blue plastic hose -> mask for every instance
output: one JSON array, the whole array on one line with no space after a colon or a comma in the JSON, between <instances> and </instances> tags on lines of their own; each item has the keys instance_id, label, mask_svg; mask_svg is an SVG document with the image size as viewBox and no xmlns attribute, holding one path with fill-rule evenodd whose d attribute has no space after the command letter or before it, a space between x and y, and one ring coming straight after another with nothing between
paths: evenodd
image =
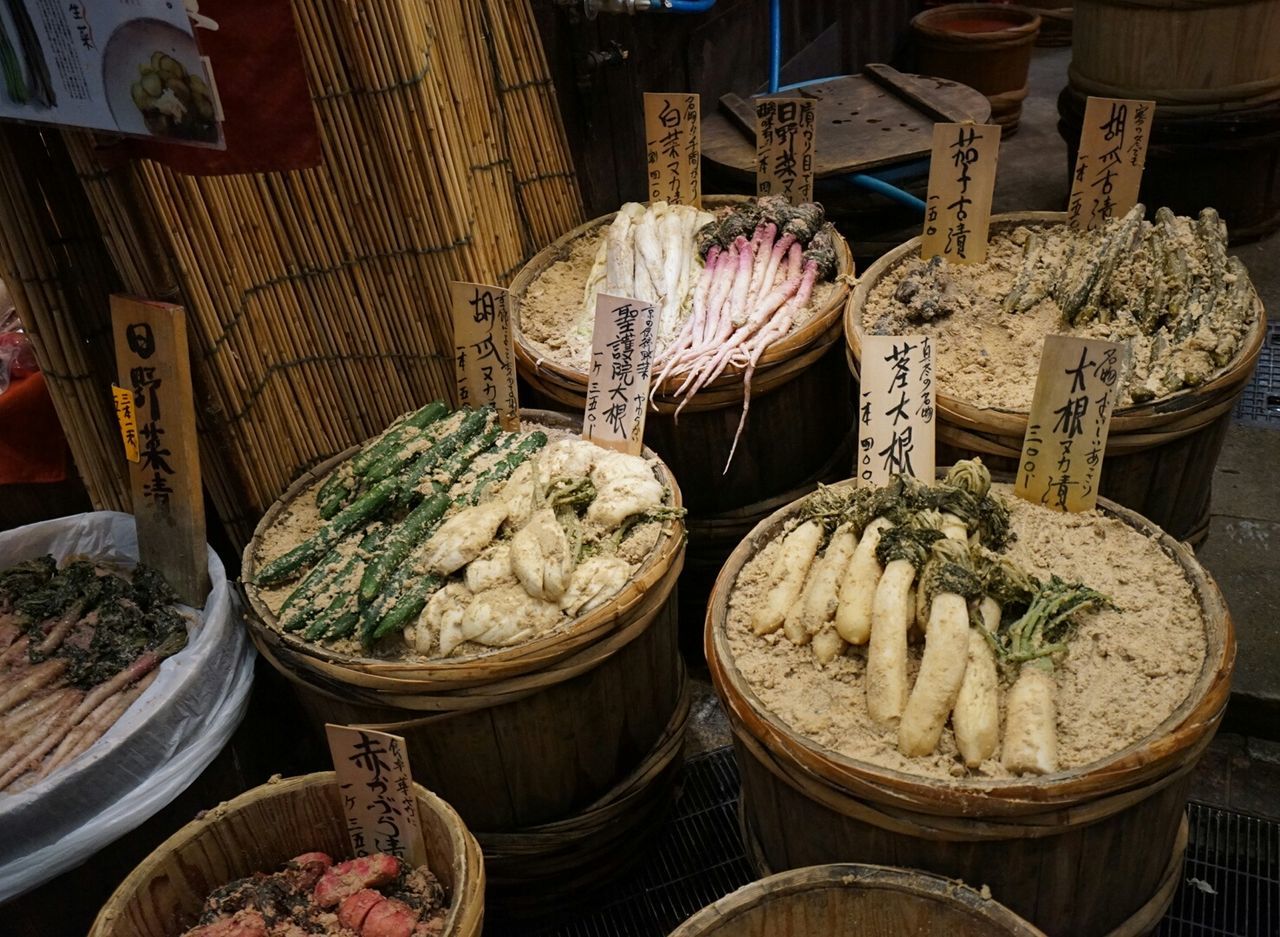
<instances>
[{"instance_id":1,"label":"blue plastic hose","mask_svg":"<svg viewBox=\"0 0 1280 937\"><path fill-rule=\"evenodd\" d=\"M769 74L769 93L777 93L779 89L782 56L781 0L771 0L770 13L770 51Z\"/></svg>"},{"instance_id":2,"label":"blue plastic hose","mask_svg":"<svg viewBox=\"0 0 1280 937\"><path fill-rule=\"evenodd\" d=\"M650 9L656 11L667 11L679 13L701 13L709 11L715 4L717 0L655 0Z\"/></svg>"}]
</instances>

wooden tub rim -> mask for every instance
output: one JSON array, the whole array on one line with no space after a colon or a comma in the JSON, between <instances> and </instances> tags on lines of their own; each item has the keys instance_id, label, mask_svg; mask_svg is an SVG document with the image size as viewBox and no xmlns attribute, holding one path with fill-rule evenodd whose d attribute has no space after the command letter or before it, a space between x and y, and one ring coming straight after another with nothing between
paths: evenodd
<instances>
[{"instance_id":1,"label":"wooden tub rim","mask_svg":"<svg viewBox=\"0 0 1280 937\"><path fill-rule=\"evenodd\" d=\"M1124 748L1090 764L1045 775L1010 779L933 779L894 770L839 754L801 736L772 713L747 685L730 653L725 627L730 590L740 570L792 515L799 502L784 507L760 522L734 550L719 573L709 602L704 635L704 650L715 688L737 730L745 731L782 762L839 789L866 792L869 787L893 792L885 796L895 804L907 801L926 813L931 805L944 815L991 816L993 807L1010 816L1043 812L1047 809L1084 803L1131 789L1176 770L1178 759L1215 731L1229 699L1236 644L1232 619L1217 585L1187 547L1138 514L1104 498L1097 499L1100 510L1156 540L1166 554L1181 567L1201 607L1207 652L1199 676L1188 695L1151 732ZM1221 620L1222 645L1215 648L1211 622ZM838 490L853 486L853 478L829 486Z\"/></svg>"},{"instance_id":2,"label":"wooden tub rim","mask_svg":"<svg viewBox=\"0 0 1280 937\"><path fill-rule=\"evenodd\" d=\"M567 257L574 243L611 223L618 213L614 211L583 223L558 238L527 261L512 280L508 288L515 352L520 371L527 374L548 375L553 382L567 388L580 388L585 395L589 377L585 372L556 362L542 355L525 336L521 327L520 306L523 295L547 268ZM798 355L824 336L841 318L850 292L855 272L853 256L846 240L833 228L838 271L832 282L835 288L823 307L806 323L770 345L757 364L754 380L760 380L769 368ZM718 378L705 386L699 393L722 390L727 387L742 388L743 369L731 364ZM703 197L703 209L710 210L746 203L756 199L743 195L708 195ZM657 388L656 399L668 403L675 401L669 395L683 380L670 378Z\"/></svg>"},{"instance_id":3,"label":"wooden tub rim","mask_svg":"<svg viewBox=\"0 0 1280 937\"><path fill-rule=\"evenodd\" d=\"M698 911L670 933L669 937L700 937L715 927L731 926L735 919L751 911L764 900L811 891L854 887L903 893L936 903L957 905L975 919L1000 926L1005 932L1030 937L1046 937L1041 931L993 898L984 898L979 891L960 881L920 870L856 863L833 863L802 867L770 875L743 886Z\"/></svg>"},{"instance_id":4,"label":"wooden tub rim","mask_svg":"<svg viewBox=\"0 0 1280 937\"><path fill-rule=\"evenodd\" d=\"M1206 383L1156 399L1115 409L1111 424L1111 436L1124 435L1167 423L1186 411L1196 411L1219 395L1234 396L1248 383L1264 341L1267 328L1265 309L1259 295L1255 305L1257 312L1252 329L1246 334L1234 359ZM845 338L855 364L860 363L863 334L862 312L871 291L887 273L919 251L922 239L917 235L879 258L859 276L847 302L844 318ZM1029 415L1027 411L1003 407L981 407L943 392L940 386L937 396L937 410L950 421L971 428L1020 436L1025 433ZM991 233L1024 225L1044 227L1065 223L1067 212L1023 211L992 215Z\"/></svg>"},{"instance_id":5,"label":"wooden tub rim","mask_svg":"<svg viewBox=\"0 0 1280 937\"><path fill-rule=\"evenodd\" d=\"M302 473L265 512L243 552L240 582L253 615L247 616L251 632L261 632L264 639L301 657L314 659L324 664L379 676L393 677L405 671L440 670L439 677L447 679L450 671L520 662L531 657L540 661L548 655L555 660L555 647L566 640L595 632L613 632L619 620L641 602L647 590L660 581L681 554L685 538L683 519L669 519L662 524L657 542L623 588L601 606L527 642L510 648L499 648L462 657L430 658L413 662L361 657L333 652L279 629L276 615L268 609L252 582L263 534L301 494L361 448L364 443L353 446ZM556 411L521 408L521 418L557 429L580 429L581 417ZM671 491L673 508L683 507L682 495L676 478L664 461L647 446L642 450L645 458L656 461L662 483ZM405 677L418 683L426 677Z\"/></svg>"},{"instance_id":6,"label":"wooden tub rim","mask_svg":"<svg viewBox=\"0 0 1280 937\"><path fill-rule=\"evenodd\" d=\"M93 923L89 937L98 937L117 915L116 906L122 903L124 896L139 894L144 883L151 879L164 858L196 839L203 831L217 823L222 817L237 812L246 805L312 787L338 784L336 772L326 771L268 781L218 805L184 825L158 845L131 871L114 891ZM453 854L451 900L443 931L444 937L454 937L464 909L464 899L481 902L481 915L483 910L485 876L479 844L452 806L415 781L414 788L419 801L426 801L448 829Z\"/></svg>"}]
</instances>

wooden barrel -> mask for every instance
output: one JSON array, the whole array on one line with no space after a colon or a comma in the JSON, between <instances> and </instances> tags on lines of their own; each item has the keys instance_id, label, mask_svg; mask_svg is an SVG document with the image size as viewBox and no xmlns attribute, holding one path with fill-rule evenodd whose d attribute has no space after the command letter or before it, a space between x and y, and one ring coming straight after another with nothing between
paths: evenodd
<instances>
[{"instance_id":1,"label":"wooden barrel","mask_svg":"<svg viewBox=\"0 0 1280 937\"><path fill-rule=\"evenodd\" d=\"M1232 416L1232 411L1253 373L1266 331L1265 315L1259 302L1257 321L1232 364L1206 384L1150 402L1117 409L1111 420L1100 490L1103 496L1135 510L1177 538L1198 544L1208 533L1212 477ZM994 472L1015 473L1028 420L1027 412L975 406L948 394L941 386L937 395L937 462L944 465L978 454ZM912 239L884 256L864 272L851 296L845 318L845 334L855 368L860 359L863 309L874 285L894 267L920 251L920 238ZM1029 212L992 216L992 233L1022 225L1045 225L1065 222L1065 213Z\"/></svg>"},{"instance_id":2,"label":"wooden barrel","mask_svg":"<svg viewBox=\"0 0 1280 937\"><path fill-rule=\"evenodd\" d=\"M540 888L540 905L559 892L571 893L614 874L634 856L634 850L613 850L601 856L601 844L615 841L620 831L639 840L651 830L653 813L670 802L688 711L684 672L677 649L675 585L683 564L684 533L681 521L666 522L653 551L615 598L561 630L521 645L465 658L409 662L357 658L334 653L277 630L274 616L251 585L247 587L250 633L260 653L291 682L318 733L326 722L374 727L406 738L414 777L450 802L485 847L489 877L510 909L519 908L528 893ZM253 581L261 535L290 503L347 456L347 452L303 475L266 514L244 554L243 580ZM551 426L580 427L580 420L562 414L525 410L523 416ZM667 467L659 468L679 507L680 491ZM552 858L561 863L561 875L546 881Z\"/></svg>"},{"instance_id":3,"label":"wooden barrel","mask_svg":"<svg viewBox=\"0 0 1280 937\"><path fill-rule=\"evenodd\" d=\"M167 839L124 880L99 913L89 937L172 937L194 924L206 896L223 885L256 872L275 872L289 859L308 851L322 851L336 858L351 854L341 796L332 771L274 781L255 788L203 814ZM483 932L485 875L479 847L455 811L437 796L415 782L415 794L426 846L429 867L450 894L450 905L442 937L478 937Z\"/></svg>"},{"instance_id":4,"label":"wooden barrel","mask_svg":"<svg viewBox=\"0 0 1280 937\"><path fill-rule=\"evenodd\" d=\"M1032 50L1041 26L1041 19L1035 12L1021 7L984 3L953 3L922 11L911 20L912 39L916 61L916 70L923 74L960 82L984 94L991 104L991 121L1002 126L1005 136L1016 131L1024 101L1028 93L1028 75Z\"/></svg>"},{"instance_id":5,"label":"wooden barrel","mask_svg":"<svg viewBox=\"0 0 1280 937\"><path fill-rule=\"evenodd\" d=\"M1043 937L1043 933L988 896L955 881L919 871L855 864L831 864L795 869L749 884L695 914L672 932L669 937L835 937L842 934L863 937L900 937L905 934L945 934L949 937Z\"/></svg>"},{"instance_id":6,"label":"wooden barrel","mask_svg":"<svg viewBox=\"0 0 1280 937\"><path fill-rule=\"evenodd\" d=\"M1205 113L1252 106L1280 98L1280 5L1272 0L1079 0L1074 4L1073 55L1069 73L1071 85L1083 93L1098 96L1155 100L1158 112Z\"/></svg>"},{"instance_id":7,"label":"wooden barrel","mask_svg":"<svg viewBox=\"0 0 1280 937\"><path fill-rule=\"evenodd\" d=\"M886 769L831 752L802 737L769 712L744 681L732 658L725 630L729 594L742 567L777 534L797 506L779 511L752 532L725 564L708 610L705 650L716 690L727 711L742 774L742 813L746 835L762 872L847 860L916 868L986 886L1008 907L1050 934L1134 936L1154 927L1173 898L1185 845L1185 806L1191 771L1219 725L1227 704L1235 650L1234 629L1222 595L1188 548L1133 512L1100 499L1099 508L1154 539L1182 570L1201 608L1206 627L1206 658L1194 687L1183 702L1146 738L1091 765L1044 777L964 781L930 779Z\"/></svg>"}]
</instances>

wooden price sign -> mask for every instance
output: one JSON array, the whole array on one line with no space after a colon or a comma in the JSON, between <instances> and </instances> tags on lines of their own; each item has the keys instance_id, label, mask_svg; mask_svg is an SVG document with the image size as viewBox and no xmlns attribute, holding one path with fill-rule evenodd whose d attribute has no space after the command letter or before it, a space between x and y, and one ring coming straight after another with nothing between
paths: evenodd
<instances>
[{"instance_id":1,"label":"wooden price sign","mask_svg":"<svg viewBox=\"0 0 1280 937\"><path fill-rule=\"evenodd\" d=\"M1057 510L1073 512L1090 511L1096 506L1102 463L1112 414L1125 363L1123 345L1112 342L1057 335L1046 336L1014 492L1026 500Z\"/></svg>"},{"instance_id":2,"label":"wooden price sign","mask_svg":"<svg viewBox=\"0 0 1280 937\"><path fill-rule=\"evenodd\" d=\"M519 429L519 411L513 341L507 291L501 288L480 284L452 281L451 290L455 369L460 405L478 407L491 403L496 407L502 427L512 432Z\"/></svg>"},{"instance_id":3,"label":"wooden price sign","mask_svg":"<svg viewBox=\"0 0 1280 937\"><path fill-rule=\"evenodd\" d=\"M130 388L125 388L112 384L112 392L116 415L127 460L133 463L141 462L136 414L134 403L134 391Z\"/></svg>"},{"instance_id":4,"label":"wooden price sign","mask_svg":"<svg viewBox=\"0 0 1280 937\"><path fill-rule=\"evenodd\" d=\"M756 167L757 196L782 195L793 204L811 201L813 197L814 175L816 102L808 98L769 98L757 102Z\"/></svg>"},{"instance_id":5,"label":"wooden price sign","mask_svg":"<svg viewBox=\"0 0 1280 937\"><path fill-rule=\"evenodd\" d=\"M647 173L649 200L701 207L700 152L700 96L696 94L672 93L644 93L644 100Z\"/></svg>"},{"instance_id":6,"label":"wooden price sign","mask_svg":"<svg viewBox=\"0 0 1280 937\"><path fill-rule=\"evenodd\" d=\"M634 299L601 293L597 297L587 398L583 424L583 438L609 448L636 455L642 451L656 329L656 310L654 306Z\"/></svg>"},{"instance_id":7,"label":"wooden price sign","mask_svg":"<svg viewBox=\"0 0 1280 937\"><path fill-rule=\"evenodd\" d=\"M934 127L925 220L922 243L922 257L926 260L939 255L951 263L968 264L985 262L987 252L989 224L996 175L1001 129L998 125L978 125L970 123L937 123Z\"/></svg>"},{"instance_id":8,"label":"wooden price sign","mask_svg":"<svg viewBox=\"0 0 1280 937\"><path fill-rule=\"evenodd\" d=\"M327 724L326 731L347 822L348 835L356 858L378 853L394 855L412 866L426 865L427 857L404 738L372 730Z\"/></svg>"},{"instance_id":9,"label":"wooden price sign","mask_svg":"<svg viewBox=\"0 0 1280 937\"><path fill-rule=\"evenodd\" d=\"M881 336L865 335L862 344L857 452L855 474L860 484L876 486L889 482L894 475L905 474L932 483L935 473L936 384L934 378L934 341L928 336Z\"/></svg>"},{"instance_id":10,"label":"wooden price sign","mask_svg":"<svg viewBox=\"0 0 1280 937\"><path fill-rule=\"evenodd\" d=\"M205 520L184 310L179 306L116 295L110 297L119 386L131 394L138 459L130 462L133 508L136 521L141 561L159 570L184 602L196 608L204 606L209 589ZM120 421L128 449L126 419Z\"/></svg>"},{"instance_id":11,"label":"wooden price sign","mask_svg":"<svg viewBox=\"0 0 1280 937\"><path fill-rule=\"evenodd\" d=\"M1068 207L1068 223L1077 230L1087 231L1103 225L1108 219L1125 215L1137 204L1155 105L1152 101L1088 97Z\"/></svg>"}]
</instances>

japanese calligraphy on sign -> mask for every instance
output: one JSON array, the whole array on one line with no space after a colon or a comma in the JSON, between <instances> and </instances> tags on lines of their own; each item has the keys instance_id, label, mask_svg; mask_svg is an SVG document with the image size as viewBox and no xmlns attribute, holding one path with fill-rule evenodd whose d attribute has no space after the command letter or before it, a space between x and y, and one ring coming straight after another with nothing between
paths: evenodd
<instances>
[{"instance_id":1,"label":"japanese calligraphy on sign","mask_svg":"<svg viewBox=\"0 0 1280 937\"><path fill-rule=\"evenodd\" d=\"M412 777L404 738L371 730L326 724L326 731L347 823L348 835L356 858L378 853L393 855L414 866L426 864L427 859Z\"/></svg>"},{"instance_id":2,"label":"japanese calligraphy on sign","mask_svg":"<svg viewBox=\"0 0 1280 937\"><path fill-rule=\"evenodd\" d=\"M769 98L757 102L756 169L757 196L782 195L795 205L813 199L814 171L816 102L807 98Z\"/></svg>"},{"instance_id":3,"label":"japanese calligraphy on sign","mask_svg":"<svg viewBox=\"0 0 1280 937\"><path fill-rule=\"evenodd\" d=\"M1103 225L1109 218L1124 216L1137 203L1155 104L1149 101L1088 97L1068 205L1068 223L1077 230L1087 231Z\"/></svg>"},{"instance_id":4,"label":"japanese calligraphy on sign","mask_svg":"<svg viewBox=\"0 0 1280 937\"><path fill-rule=\"evenodd\" d=\"M514 350L507 291L494 286L454 281L451 286L455 368L459 401L462 406L480 407L492 403L496 408L503 428L512 431L519 430L519 421Z\"/></svg>"},{"instance_id":5,"label":"japanese calligraphy on sign","mask_svg":"<svg viewBox=\"0 0 1280 937\"><path fill-rule=\"evenodd\" d=\"M937 123L934 127L925 219L922 242L922 257L927 260L937 255L952 263L968 264L985 262L987 252L989 223L1001 133L1000 126L950 123Z\"/></svg>"},{"instance_id":6,"label":"japanese calligraphy on sign","mask_svg":"<svg viewBox=\"0 0 1280 937\"><path fill-rule=\"evenodd\" d=\"M876 486L887 483L894 475L905 474L931 482L935 473L936 388L933 339L926 336L868 336L863 337L855 476L860 484Z\"/></svg>"},{"instance_id":7,"label":"japanese calligraphy on sign","mask_svg":"<svg viewBox=\"0 0 1280 937\"><path fill-rule=\"evenodd\" d=\"M1078 512L1092 510L1096 504L1102 464L1111 417L1125 364L1123 344L1050 334L1046 338L1015 485L1015 493L1026 500L1060 511Z\"/></svg>"},{"instance_id":8,"label":"japanese calligraphy on sign","mask_svg":"<svg viewBox=\"0 0 1280 937\"><path fill-rule=\"evenodd\" d=\"M700 150L700 96L696 94L671 93L644 93L646 147L646 168L650 201L660 201L701 207Z\"/></svg>"},{"instance_id":9,"label":"japanese calligraphy on sign","mask_svg":"<svg viewBox=\"0 0 1280 937\"><path fill-rule=\"evenodd\" d=\"M115 409L127 460L134 463L140 462L140 455L136 414L134 407L134 391L130 388L123 388L113 384L112 389Z\"/></svg>"},{"instance_id":10,"label":"japanese calligraphy on sign","mask_svg":"<svg viewBox=\"0 0 1280 937\"><path fill-rule=\"evenodd\" d=\"M130 396L137 458L130 463L133 510L136 519L141 560L161 571L185 603L202 608L209 589L203 501L184 311L182 307L113 295L111 302L119 387ZM117 395L117 414L121 414L123 395ZM120 423L129 449L124 419Z\"/></svg>"},{"instance_id":11,"label":"japanese calligraphy on sign","mask_svg":"<svg viewBox=\"0 0 1280 937\"><path fill-rule=\"evenodd\" d=\"M600 293L597 297L589 378L583 424L583 438L603 446L636 455L641 454L657 323L655 306L637 300Z\"/></svg>"}]
</instances>

